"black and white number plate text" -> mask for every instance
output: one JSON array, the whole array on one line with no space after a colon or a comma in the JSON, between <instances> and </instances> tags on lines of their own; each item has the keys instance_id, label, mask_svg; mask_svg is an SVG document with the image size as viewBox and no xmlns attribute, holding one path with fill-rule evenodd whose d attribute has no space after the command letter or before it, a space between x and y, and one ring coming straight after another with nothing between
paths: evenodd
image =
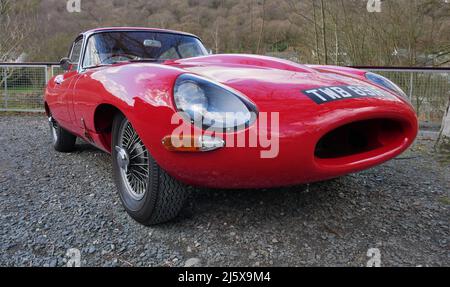
<instances>
[{"instance_id":1,"label":"black and white number plate text","mask_svg":"<svg viewBox=\"0 0 450 287\"><path fill-rule=\"evenodd\" d=\"M340 100L355 98L372 97L387 97L387 93L379 89L366 86L333 86L329 87L326 87L314 89L306 90L301 91L311 99L318 104L322 104Z\"/></svg>"}]
</instances>

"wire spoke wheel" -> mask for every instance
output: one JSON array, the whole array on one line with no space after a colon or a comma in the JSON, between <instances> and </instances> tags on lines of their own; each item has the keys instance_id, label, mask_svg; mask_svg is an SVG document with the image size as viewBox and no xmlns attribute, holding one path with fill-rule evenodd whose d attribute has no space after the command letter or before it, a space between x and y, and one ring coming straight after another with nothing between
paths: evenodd
<instances>
[{"instance_id":1,"label":"wire spoke wheel","mask_svg":"<svg viewBox=\"0 0 450 287\"><path fill-rule=\"evenodd\" d=\"M149 154L145 146L132 126L130 122L124 121L119 134L119 140L115 149L117 153L117 160L120 171L121 179L123 182L126 190L134 200L139 201L143 199L147 191L148 187L150 174L149 161Z\"/></svg>"},{"instance_id":2,"label":"wire spoke wheel","mask_svg":"<svg viewBox=\"0 0 450 287\"><path fill-rule=\"evenodd\" d=\"M162 223L171 220L177 216L181 210L188 196L188 193L185 186L167 173L159 166L144 144L128 119L122 113L116 113L112 127L112 159L114 178L119 194L120 198L125 209L132 218L145 225L152 225ZM148 132L144 130L143 133Z\"/></svg>"}]
</instances>

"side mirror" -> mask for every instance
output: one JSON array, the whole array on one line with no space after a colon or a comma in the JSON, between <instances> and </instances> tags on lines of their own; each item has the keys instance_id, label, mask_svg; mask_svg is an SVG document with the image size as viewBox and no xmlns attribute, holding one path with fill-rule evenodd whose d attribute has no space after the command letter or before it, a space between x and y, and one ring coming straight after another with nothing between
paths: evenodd
<instances>
[{"instance_id":1,"label":"side mirror","mask_svg":"<svg viewBox=\"0 0 450 287\"><path fill-rule=\"evenodd\" d=\"M70 59L68 58L62 58L60 62L60 67L65 71L70 71L72 69L73 65Z\"/></svg>"},{"instance_id":2,"label":"side mirror","mask_svg":"<svg viewBox=\"0 0 450 287\"><path fill-rule=\"evenodd\" d=\"M213 55L214 53L212 49L208 49L208 53L209 55Z\"/></svg>"}]
</instances>

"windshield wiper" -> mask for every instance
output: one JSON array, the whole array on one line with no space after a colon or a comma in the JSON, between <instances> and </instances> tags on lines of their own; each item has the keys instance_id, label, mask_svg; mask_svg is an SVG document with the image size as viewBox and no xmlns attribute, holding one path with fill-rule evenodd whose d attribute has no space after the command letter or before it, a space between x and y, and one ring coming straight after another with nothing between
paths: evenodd
<instances>
[{"instance_id":1,"label":"windshield wiper","mask_svg":"<svg viewBox=\"0 0 450 287\"><path fill-rule=\"evenodd\" d=\"M102 63L100 64L89 66L83 68L85 69L90 69L102 67L109 66L113 65L111 64Z\"/></svg>"},{"instance_id":2,"label":"windshield wiper","mask_svg":"<svg viewBox=\"0 0 450 287\"><path fill-rule=\"evenodd\" d=\"M129 62L157 62L162 61L161 59L153 58L139 58L137 59L130 59Z\"/></svg>"},{"instance_id":3,"label":"windshield wiper","mask_svg":"<svg viewBox=\"0 0 450 287\"><path fill-rule=\"evenodd\" d=\"M114 61L108 64L101 64L104 65L111 65L123 63L131 63L148 62L158 62L163 61L162 59L150 58L139 58L137 59L131 59L116 61Z\"/></svg>"}]
</instances>

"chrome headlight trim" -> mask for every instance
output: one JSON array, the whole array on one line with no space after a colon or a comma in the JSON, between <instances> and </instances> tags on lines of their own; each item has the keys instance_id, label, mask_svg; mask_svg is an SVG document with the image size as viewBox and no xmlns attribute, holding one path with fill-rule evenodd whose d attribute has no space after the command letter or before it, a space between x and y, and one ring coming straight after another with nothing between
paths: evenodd
<instances>
[{"instance_id":1,"label":"chrome headlight trim","mask_svg":"<svg viewBox=\"0 0 450 287\"><path fill-rule=\"evenodd\" d=\"M409 98L403 90L396 84L387 78L375 73L371 72L367 72L365 75L366 79L375 84L383 87L395 93L403 98L409 102L411 102Z\"/></svg>"},{"instance_id":2,"label":"chrome headlight trim","mask_svg":"<svg viewBox=\"0 0 450 287\"><path fill-rule=\"evenodd\" d=\"M187 121L201 128L221 132L232 132L247 128L253 124L256 120L258 113L256 105L240 92L222 84L194 74L182 74L176 80L173 91L175 107Z\"/></svg>"}]
</instances>

